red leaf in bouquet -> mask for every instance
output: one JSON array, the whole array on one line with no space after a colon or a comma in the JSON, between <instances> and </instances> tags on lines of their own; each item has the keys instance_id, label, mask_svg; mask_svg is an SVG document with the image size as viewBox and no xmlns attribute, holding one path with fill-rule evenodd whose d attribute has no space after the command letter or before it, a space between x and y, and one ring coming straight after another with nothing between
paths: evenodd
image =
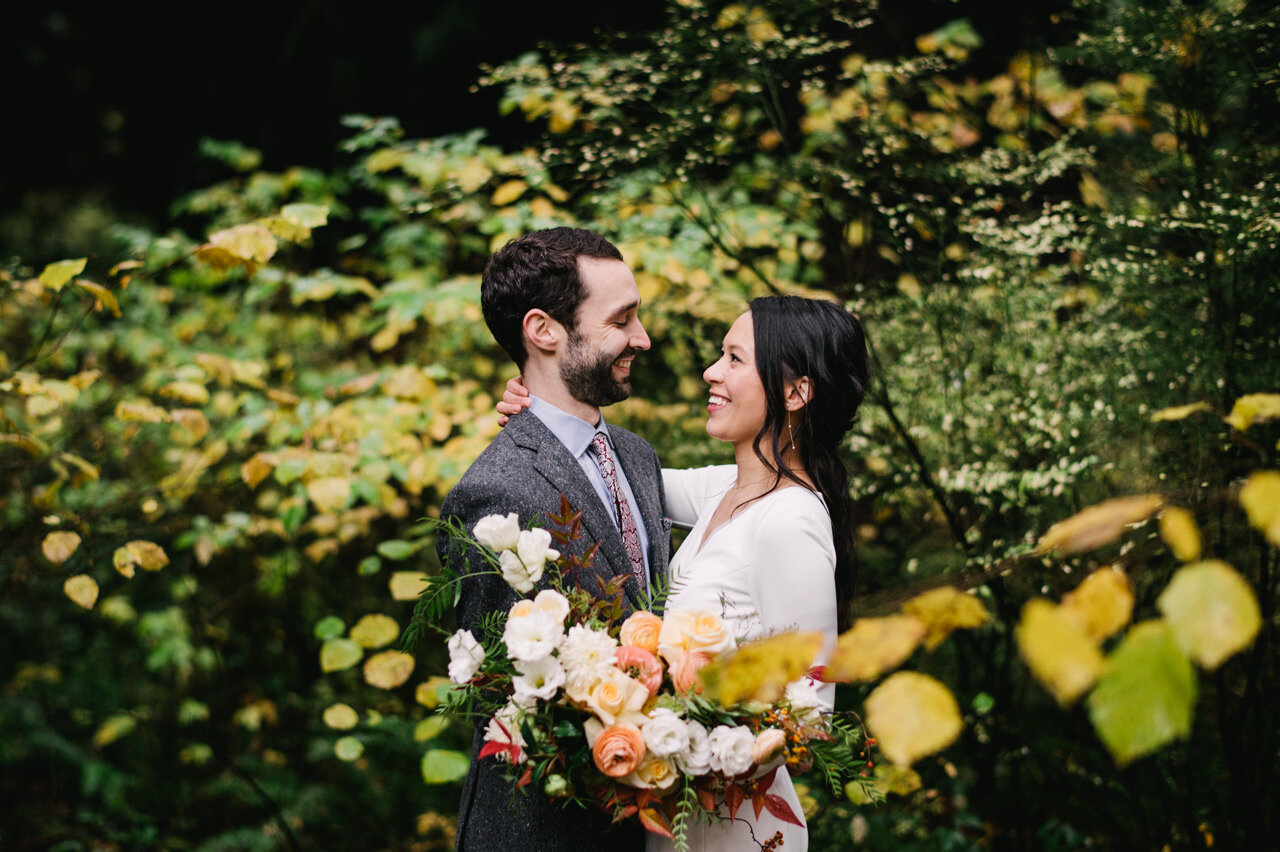
<instances>
[{"instance_id":1,"label":"red leaf in bouquet","mask_svg":"<svg viewBox=\"0 0 1280 852\"><path fill-rule=\"evenodd\" d=\"M820 665L813 665L808 671L806 675L809 678L820 683L826 683L826 666Z\"/></svg>"},{"instance_id":2,"label":"red leaf in bouquet","mask_svg":"<svg viewBox=\"0 0 1280 852\"><path fill-rule=\"evenodd\" d=\"M755 819L759 819L760 816L765 804L765 793L755 792L750 798L753 807Z\"/></svg>"},{"instance_id":3,"label":"red leaf in bouquet","mask_svg":"<svg viewBox=\"0 0 1280 852\"><path fill-rule=\"evenodd\" d=\"M638 814L641 823L650 832L669 838L674 839L669 822L662 811L653 807L646 807L639 810Z\"/></svg>"},{"instance_id":4,"label":"red leaf in bouquet","mask_svg":"<svg viewBox=\"0 0 1280 852\"><path fill-rule=\"evenodd\" d=\"M795 816L787 802L782 797L767 793L764 797L764 802L765 806L773 816L783 821L794 825L803 827L804 823Z\"/></svg>"},{"instance_id":5,"label":"red leaf in bouquet","mask_svg":"<svg viewBox=\"0 0 1280 852\"><path fill-rule=\"evenodd\" d=\"M482 758L494 755L503 754L507 754L513 763L518 762L522 754L519 747L510 743L502 743L495 741L484 744L477 757Z\"/></svg>"},{"instance_id":6,"label":"red leaf in bouquet","mask_svg":"<svg viewBox=\"0 0 1280 852\"><path fill-rule=\"evenodd\" d=\"M532 768L527 768L516 784L517 789L521 788L531 782L532 778Z\"/></svg>"},{"instance_id":7,"label":"red leaf in bouquet","mask_svg":"<svg viewBox=\"0 0 1280 852\"><path fill-rule=\"evenodd\" d=\"M716 803L714 793L710 790L699 787L696 792L701 805L708 813L714 813L716 809Z\"/></svg>"},{"instance_id":8,"label":"red leaf in bouquet","mask_svg":"<svg viewBox=\"0 0 1280 852\"><path fill-rule=\"evenodd\" d=\"M629 817L635 814L639 811L639 807L633 803L623 808L620 812L620 818L624 818Z\"/></svg>"},{"instance_id":9,"label":"red leaf in bouquet","mask_svg":"<svg viewBox=\"0 0 1280 852\"><path fill-rule=\"evenodd\" d=\"M732 784L727 787L725 793L725 800L728 810L730 819L735 818L737 812L744 800L744 792L741 786L737 784Z\"/></svg>"},{"instance_id":10,"label":"red leaf in bouquet","mask_svg":"<svg viewBox=\"0 0 1280 852\"><path fill-rule=\"evenodd\" d=\"M756 780L756 788L759 793L765 793L770 789L776 777L778 767L775 767L767 773Z\"/></svg>"}]
</instances>

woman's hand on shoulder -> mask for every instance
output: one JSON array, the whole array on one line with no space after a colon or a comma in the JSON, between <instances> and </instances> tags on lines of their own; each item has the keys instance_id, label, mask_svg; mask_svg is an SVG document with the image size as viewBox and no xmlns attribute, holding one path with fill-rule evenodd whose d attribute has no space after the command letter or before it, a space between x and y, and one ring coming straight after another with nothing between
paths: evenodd
<instances>
[{"instance_id":1,"label":"woman's hand on shoulder","mask_svg":"<svg viewBox=\"0 0 1280 852\"><path fill-rule=\"evenodd\" d=\"M496 408L500 416L498 421L500 426L505 426L509 421L510 416L519 413L522 409L532 406L529 392L522 382L522 377L518 376L510 379L507 383L501 400L497 403Z\"/></svg>"}]
</instances>

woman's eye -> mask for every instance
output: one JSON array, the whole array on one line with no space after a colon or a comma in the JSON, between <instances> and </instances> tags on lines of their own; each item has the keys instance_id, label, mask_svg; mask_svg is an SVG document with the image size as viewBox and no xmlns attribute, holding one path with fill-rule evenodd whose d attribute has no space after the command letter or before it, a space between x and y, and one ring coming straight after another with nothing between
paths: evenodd
<instances>
[{"instance_id":1,"label":"woman's eye","mask_svg":"<svg viewBox=\"0 0 1280 852\"><path fill-rule=\"evenodd\" d=\"M730 355L730 360L733 362L741 362L741 360L738 356L734 355Z\"/></svg>"}]
</instances>

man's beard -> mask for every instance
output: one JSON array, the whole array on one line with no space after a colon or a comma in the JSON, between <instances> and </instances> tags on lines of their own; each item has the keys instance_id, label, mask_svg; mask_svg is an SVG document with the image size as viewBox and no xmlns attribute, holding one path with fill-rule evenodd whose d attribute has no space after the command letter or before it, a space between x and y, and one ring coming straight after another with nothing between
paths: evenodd
<instances>
[{"instance_id":1,"label":"man's beard","mask_svg":"<svg viewBox=\"0 0 1280 852\"><path fill-rule=\"evenodd\" d=\"M575 400L599 407L610 405L628 398L631 393L630 381L617 381L612 374L613 365L619 359L635 353L627 352L611 355L590 349L583 338L575 333L571 333L568 340L568 348L559 368L560 377Z\"/></svg>"}]
</instances>

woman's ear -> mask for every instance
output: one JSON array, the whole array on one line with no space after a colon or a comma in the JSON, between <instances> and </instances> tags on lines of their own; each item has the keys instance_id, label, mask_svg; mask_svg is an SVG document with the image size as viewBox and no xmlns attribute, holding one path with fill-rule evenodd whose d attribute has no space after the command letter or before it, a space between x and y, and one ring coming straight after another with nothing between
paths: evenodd
<instances>
[{"instance_id":1,"label":"woman's ear","mask_svg":"<svg viewBox=\"0 0 1280 852\"><path fill-rule=\"evenodd\" d=\"M807 405L812 400L812 383L809 377L805 376L787 384L785 391L784 402L787 411L798 411Z\"/></svg>"},{"instance_id":2,"label":"woman's ear","mask_svg":"<svg viewBox=\"0 0 1280 852\"><path fill-rule=\"evenodd\" d=\"M535 308L527 312L522 323L523 335L528 344L533 348L550 354L557 350L563 337L564 330L562 325L541 309Z\"/></svg>"}]
</instances>

